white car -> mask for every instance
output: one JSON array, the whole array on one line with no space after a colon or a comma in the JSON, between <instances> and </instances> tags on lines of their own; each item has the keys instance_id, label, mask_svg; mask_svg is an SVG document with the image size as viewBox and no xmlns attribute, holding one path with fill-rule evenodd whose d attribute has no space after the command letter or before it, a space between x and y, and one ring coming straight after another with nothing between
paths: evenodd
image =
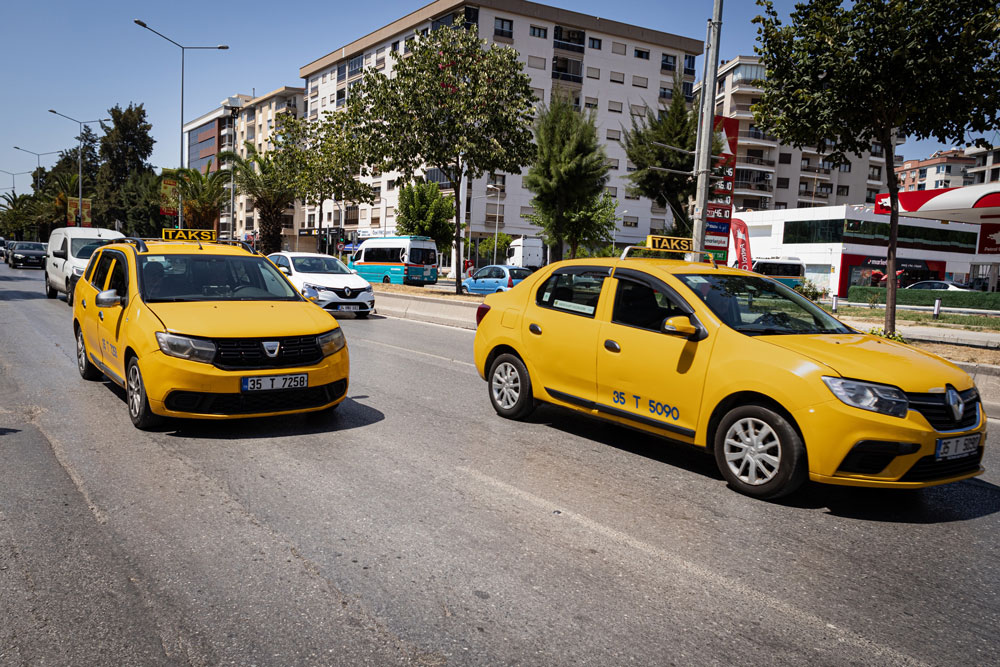
<instances>
[{"instance_id":1,"label":"white car","mask_svg":"<svg viewBox=\"0 0 1000 667\"><path fill-rule=\"evenodd\" d=\"M336 258L328 255L314 253L292 252L278 252L267 256L290 280L301 291L310 288L315 289L318 295L317 305L336 313L352 312L359 318L366 318L374 310L374 294L371 284Z\"/></svg>"},{"instance_id":2,"label":"white car","mask_svg":"<svg viewBox=\"0 0 1000 667\"><path fill-rule=\"evenodd\" d=\"M914 283L904 289L925 290L937 290L960 291L974 291L963 285L951 281L936 280L922 281Z\"/></svg>"}]
</instances>

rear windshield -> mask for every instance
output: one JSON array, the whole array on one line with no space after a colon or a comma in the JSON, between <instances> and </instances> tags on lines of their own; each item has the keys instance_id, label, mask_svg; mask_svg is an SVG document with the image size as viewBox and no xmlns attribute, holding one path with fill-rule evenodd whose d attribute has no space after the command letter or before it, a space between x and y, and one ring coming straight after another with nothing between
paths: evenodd
<instances>
[{"instance_id":1,"label":"rear windshield","mask_svg":"<svg viewBox=\"0 0 1000 667\"><path fill-rule=\"evenodd\" d=\"M202 255L141 255L139 259L143 300L149 302L180 301L290 301L301 300L301 296L281 273L265 257L257 256Z\"/></svg>"},{"instance_id":2,"label":"rear windshield","mask_svg":"<svg viewBox=\"0 0 1000 667\"><path fill-rule=\"evenodd\" d=\"M96 249L114 241L111 239L75 238L70 242L70 252L72 256L78 259L89 259Z\"/></svg>"},{"instance_id":3,"label":"rear windshield","mask_svg":"<svg viewBox=\"0 0 1000 667\"><path fill-rule=\"evenodd\" d=\"M511 277L516 280L522 280L526 278L531 275L531 271L527 269L519 268L514 268L509 270Z\"/></svg>"},{"instance_id":4,"label":"rear windshield","mask_svg":"<svg viewBox=\"0 0 1000 667\"><path fill-rule=\"evenodd\" d=\"M762 275L780 277L802 277L804 273L803 265L794 263L764 262L757 262L753 268L754 272Z\"/></svg>"},{"instance_id":5,"label":"rear windshield","mask_svg":"<svg viewBox=\"0 0 1000 667\"><path fill-rule=\"evenodd\" d=\"M425 248L419 248L413 247L410 251L408 259L409 263L427 265L433 265L437 263L437 253L435 249Z\"/></svg>"}]
</instances>

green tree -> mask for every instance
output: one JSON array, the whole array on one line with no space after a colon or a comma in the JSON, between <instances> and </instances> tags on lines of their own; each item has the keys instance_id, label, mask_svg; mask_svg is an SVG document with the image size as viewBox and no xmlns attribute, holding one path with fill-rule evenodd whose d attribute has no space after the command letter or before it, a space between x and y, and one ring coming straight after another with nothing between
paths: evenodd
<instances>
[{"instance_id":1,"label":"green tree","mask_svg":"<svg viewBox=\"0 0 1000 667\"><path fill-rule=\"evenodd\" d=\"M6 238L23 239L27 236L33 238L37 236L34 225L37 203L32 195L24 194L19 195L14 192L5 192L0 197L0 231Z\"/></svg>"},{"instance_id":2,"label":"green tree","mask_svg":"<svg viewBox=\"0 0 1000 667\"><path fill-rule=\"evenodd\" d=\"M353 90L347 104L356 110L357 131L365 140L372 162L380 171L399 171L403 182L411 181L415 172L422 168L437 168L457 189L463 177L478 178L485 173L518 172L532 160L531 125L534 100L529 80L514 48L486 45L473 30L462 27L441 27L412 42L412 50L408 55L392 54L395 61L392 79L373 69L367 69L361 82ZM454 246L460 249L462 224L455 227ZM461 202L455 198L455 218L458 222ZM456 280L456 292L460 291L461 282Z\"/></svg>"},{"instance_id":3,"label":"green tree","mask_svg":"<svg viewBox=\"0 0 1000 667\"><path fill-rule=\"evenodd\" d=\"M396 215L396 229L398 234L427 236L435 240L439 252L448 252L451 248L455 231L454 220L454 198L442 195L437 183L428 183L416 182L400 189Z\"/></svg>"},{"instance_id":4,"label":"green tree","mask_svg":"<svg viewBox=\"0 0 1000 667\"><path fill-rule=\"evenodd\" d=\"M185 227L195 229L216 229L223 205L229 200L230 195L226 185L231 177L229 171L211 171L211 160L203 170L185 168L177 170L178 180L178 188L183 204L184 221Z\"/></svg>"},{"instance_id":5,"label":"green tree","mask_svg":"<svg viewBox=\"0 0 1000 667\"><path fill-rule=\"evenodd\" d=\"M81 134L77 136L72 147L61 152L55 165L41 176L42 188L52 179L61 174L76 176L82 167L85 197L92 196L87 194L88 189L91 193L96 182L99 165L98 150L98 138L96 134L90 127L85 125ZM78 157L81 141L83 146L82 157L83 155L82 165L78 165L77 155ZM75 191L71 196L76 197Z\"/></svg>"},{"instance_id":6,"label":"green tree","mask_svg":"<svg viewBox=\"0 0 1000 667\"><path fill-rule=\"evenodd\" d=\"M897 135L920 139L932 137L943 143L965 143L967 134L988 132L1000 126L1000 28L996 0L815 0L795 5L788 26L782 25L770 0L757 0L765 12L753 20L758 26L757 52L766 71L761 100L752 107L757 125L796 147L817 146L833 162L846 162L848 152L859 156L877 142L885 149L885 167L891 207L886 274L895 275L898 232L898 182L893 168ZM895 332L896 281L888 280L884 331Z\"/></svg>"},{"instance_id":7,"label":"green tree","mask_svg":"<svg viewBox=\"0 0 1000 667\"><path fill-rule=\"evenodd\" d=\"M626 177L631 181L630 193L651 199L661 208L671 208L674 220L674 232L682 236L690 236L692 232L692 222L687 216L688 202L696 193L696 180L690 175L665 172L654 168L664 168L684 172L692 172L695 156L653 144L664 144L692 152L695 147L697 127L697 114L690 112L684 96L681 79L675 78L670 105L656 113L649 111L644 119L632 116L631 129L623 131L623 142L627 157L637 168Z\"/></svg>"},{"instance_id":8,"label":"green tree","mask_svg":"<svg viewBox=\"0 0 1000 667\"><path fill-rule=\"evenodd\" d=\"M556 95L549 106L541 111L534 125L537 152L535 161L524 178L524 186L534 194L532 202L535 212L528 218L542 229L542 238L552 249L553 262L562 259L563 243L571 243L571 256L575 256L577 246L590 240L587 234L593 230L590 218L582 213L599 201L608 177L608 167L605 151L599 140L593 115L578 113L568 99ZM572 229L575 224L581 229Z\"/></svg>"},{"instance_id":9,"label":"green tree","mask_svg":"<svg viewBox=\"0 0 1000 667\"><path fill-rule=\"evenodd\" d=\"M68 198L78 196L78 175L75 171L71 173L52 170L46 178L44 186L36 196L39 203L37 214L40 227L47 223L49 230L53 227L65 226L68 214ZM92 192L85 187L83 193L85 198L92 195Z\"/></svg>"},{"instance_id":10,"label":"green tree","mask_svg":"<svg viewBox=\"0 0 1000 667\"><path fill-rule=\"evenodd\" d=\"M154 140L150 134L152 125L146 121L146 114L143 104L130 104L125 110L118 105L110 109L111 125L101 124L104 133L99 142L100 165L97 173L96 196L93 205L93 217L100 225L113 227L115 221L124 222L127 218L127 207L123 197L126 183L134 172L151 172L151 167L146 163L152 152Z\"/></svg>"},{"instance_id":11,"label":"green tree","mask_svg":"<svg viewBox=\"0 0 1000 667\"><path fill-rule=\"evenodd\" d=\"M258 218L261 248L265 255L281 250L281 239L282 223L286 210L293 206L296 196L295 189L287 171L278 162L280 152L259 153L251 143L245 143L247 154L245 158L233 152L224 152L218 157L222 160L230 161L237 191L250 199Z\"/></svg>"},{"instance_id":12,"label":"green tree","mask_svg":"<svg viewBox=\"0 0 1000 667\"><path fill-rule=\"evenodd\" d=\"M151 172L141 171L130 174L122 193L122 202L125 213L124 225L121 231L130 236L145 237L159 237L162 229L169 223L167 217L161 214L161 177Z\"/></svg>"},{"instance_id":13,"label":"green tree","mask_svg":"<svg viewBox=\"0 0 1000 667\"><path fill-rule=\"evenodd\" d=\"M494 236L489 236L480 240L478 248L478 252L481 257L487 257L499 264L506 264L506 253L513 239L510 235L501 232L496 235L496 252L494 255Z\"/></svg>"}]
</instances>

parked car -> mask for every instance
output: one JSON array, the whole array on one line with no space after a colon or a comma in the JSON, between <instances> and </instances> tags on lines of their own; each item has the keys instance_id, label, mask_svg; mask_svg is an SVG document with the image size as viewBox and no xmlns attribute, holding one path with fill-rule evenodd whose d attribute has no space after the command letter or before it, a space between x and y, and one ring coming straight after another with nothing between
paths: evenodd
<instances>
[{"instance_id":1,"label":"parked car","mask_svg":"<svg viewBox=\"0 0 1000 667\"><path fill-rule=\"evenodd\" d=\"M16 243L10 253L10 258L9 263L12 268L29 267L42 268L44 264L44 260L46 252L46 244L37 242L28 242L22 241Z\"/></svg>"},{"instance_id":2,"label":"parked car","mask_svg":"<svg viewBox=\"0 0 1000 667\"><path fill-rule=\"evenodd\" d=\"M960 291L974 291L967 286L950 281L944 281L939 280L935 281L922 281L914 283L903 289L926 290L937 290Z\"/></svg>"},{"instance_id":3,"label":"parked car","mask_svg":"<svg viewBox=\"0 0 1000 667\"><path fill-rule=\"evenodd\" d=\"M335 257L321 254L297 252L278 252L267 256L288 278L301 291L311 288L316 290L318 296L316 303L326 310L334 312L352 312L359 318L366 318L373 311L375 298L371 284Z\"/></svg>"},{"instance_id":4,"label":"parked car","mask_svg":"<svg viewBox=\"0 0 1000 667\"><path fill-rule=\"evenodd\" d=\"M530 269L507 265L489 265L478 270L470 277L464 280L462 284L463 292L478 294L485 294L505 291L511 289L532 273Z\"/></svg>"},{"instance_id":5,"label":"parked car","mask_svg":"<svg viewBox=\"0 0 1000 667\"><path fill-rule=\"evenodd\" d=\"M95 250L103 245L124 237L122 233L110 229L78 227L55 228L50 235L47 255L45 259L45 293L49 299L55 298L60 291L67 295L67 304L72 305L74 287Z\"/></svg>"}]
</instances>

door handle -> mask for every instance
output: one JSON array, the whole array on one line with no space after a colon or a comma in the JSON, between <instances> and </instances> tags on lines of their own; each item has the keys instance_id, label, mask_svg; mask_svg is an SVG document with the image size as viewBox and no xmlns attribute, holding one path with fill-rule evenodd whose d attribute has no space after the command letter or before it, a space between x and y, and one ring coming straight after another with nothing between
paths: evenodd
<instances>
[{"instance_id":1,"label":"door handle","mask_svg":"<svg viewBox=\"0 0 1000 667\"><path fill-rule=\"evenodd\" d=\"M87 307L85 299L84 299L82 300L81 301L81 305L84 309L85 308Z\"/></svg>"},{"instance_id":2,"label":"door handle","mask_svg":"<svg viewBox=\"0 0 1000 667\"><path fill-rule=\"evenodd\" d=\"M541 335L542 331L540 327L537 324L533 323L529 325L529 331L534 334L539 335Z\"/></svg>"},{"instance_id":3,"label":"door handle","mask_svg":"<svg viewBox=\"0 0 1000 667\"><path fill-rule=\"evenodd\" d=\"M620 353L621 349L620 345L615 341L609 339L604 342L604 347L608 350L615 353Z\"/></svg>"},{"instance_id":4,"label":"door handle","mask_svg":"<svg viewBox=\"0 0 1000 667\"><path fill-rule=\"evenodd\" d=\"M104 318L104 312L99 310L99 318L102 322Z\"/></svg>"}]
</instances>

